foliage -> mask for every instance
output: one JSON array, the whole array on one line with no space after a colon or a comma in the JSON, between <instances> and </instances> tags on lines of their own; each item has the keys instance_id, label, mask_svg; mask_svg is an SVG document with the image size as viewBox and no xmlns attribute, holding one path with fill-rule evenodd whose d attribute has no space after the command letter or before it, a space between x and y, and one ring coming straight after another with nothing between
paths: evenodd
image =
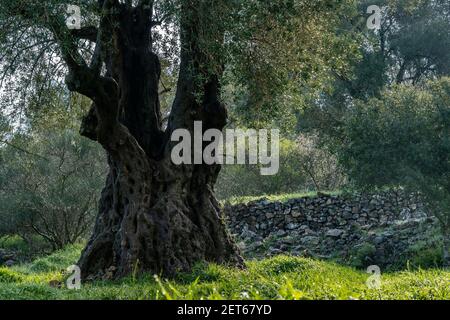
<instances>
[{"instance_id":1,"label":"foliage","mask_svg":"<svg viewBox=\"0 0 450 320\"><path fill-rule=\"evenodd\" d=\"M307 129L318 131L324 140L333 140L338 143L345 143L342 131L349 113L354 106L357 100L366 101L374 97L380 97L381 92L397 84L403 84L422 85L427 81L450 75L450 33L443 30L450 30L450 8L447 1L421 0L417 1L399 0L387 0L369 1L356 1L358 9L343 27L347 33L351 30L357 34L359 46L357 58L348 57L351 71L344 74L334 69L332 79L328 82L329 90L324 90L319 93L309 92L304 97L306 107L299 115L299 124L298 129L303 130ZM370 5L379 5L382 10L381 30L369 30L366 26L367 17L366 10Z\"/></svg>"},{"instance_id":2,"label":"foliage","mask_svg":"<svg viewBox=\"0 0 450 320\"><path fill-rule=\"evenodd\" d=\"M331 70L338 70L344 75L348 67L347 58L355 54L357 46L353 32L339 33L341 21L354 14L356 8L353 1L321 0L317 1L295 0L273 2L261 1L235 0L231 1L215 1L214 6L199 4L197 13L207 27L197 31L194 35L204 56L215 57L206 68L212 72L225 66L227 75L223 82L232 86L232 95L228 101L240 121L258 126L270 123L277 117L290 118L297 108L300 87L308 82L311 86L320 87L321 81L329 76ZM62 96L67 94L63 84L67 69L61 58L61 47L68 47L72 40L69 34L65 40L52 34L52 29L42 12L52 13L58 27L65 23L66 6L74 1L52 0L43 2L26 0L1 0L0 5L0 49L2 59L0 65L0 87L5 93L1 95L0 109L16 119L23 118L24 107L32 100L38 105L45 105L48 92L56 91ZM155 9L152 18L158 26L153 28L152 46L163 62L163 93L161 99L164 110L168 108L174 95L175 79L178 73L180 54L179 46L180 22L184 18L182 9L183 1L176 0L152 1ZM82 27L97 26L100 15L94 1L82 1L77 3L82 11ZM82 57L87 60L93 56L94 47L91 41L75 39ZM224 47L215 39L219 37L225 39Z\"/></svg>"},{"instance_id":3,"label":"foliage","mask_svg":"<svg viewBox=\"0 0 450 320\"><path fill-rule=\"evenodd\" d=\"M391 90L384 91L379 99L373 98L366 103L361 102L356 105L345 127L345 143L336 147L339 159L355 184L363 188L392 187L405 187L411 190L419 190L427 203L430 211L440 220L443 230L445 243L450 234L450 78L444 78L428 83L422 88L405 85L396 86Z\"/></svg>"},{"instance_id":4,"label":"foliage","mask_svg":"<svg viewBox=\"0 0 450 320\"><path fill-rule=\"evenodd\" d=\"M408 266L410 266L413 268L423 267L424 268L437 267L443 265L442 254L442 250L440 250L438 246L429 246L427 242L427 246L424 246L424 243L420 243L409 249L409 259L404 263Z\"/></svg>"},{"instance_id":5,"label":"foliage","mask_svg":"<svg viewBox=\"0 0 450 320\"><path fill-rule=\"evenodd\" d=\"M280 170L276 175L270 176L262 176L258 165L232 166L225 166L222 170L216 185L216 190L217 194L220 199L228 199L233 197L256 196L281 194L286 193L331 190L335 190L340 188L344 184L345 178L341 173L334 156L326 150L318 147L317 142L317 137L313 136L300 136L297 141L293 141L285 139L280 142Z\"/></svg>"},{"instance_id":6,"label":"foliage","mask_svg":"<svg viewBox=\"0 0 450 320\"><path fill-rule=\"evenodd\" d=\"M353 266L359 269L367 266L367 259L370 259L375 254L376 250L375 246L373 244L369 243L363 243L362 245L354 247L351 253L350 262Z\"/></svg>"},{"instance_id":7,"label":"foliage","mask_svg":"<svg viewBox=\"0 0 450 320\"><path fill-rule=\"evenodd\" d=\"M18 261L29 261L37 256L43 252L51 248L47 242L43 238L36 234L37 235L27 235L24 241L25 235L21 236L17 235L8 235L0 237L0 249L5 251L14 253L15 259ZM13 228L9 229L14 232ZM4 226L1 228L4 230Z\"/></svg>"},{"instance_id":8,"label":"foliage","mask_svg":"<svg viewBox=\"0 0 450 320\"><path fill-rule=\"evenodd\" d=\"M322 141L328 146L332 145L354 186L359 188L394 187L400 186L421 191L428 203L429 209L440 219L443 230L445 248L449 246L450 208L448 166L448 105L448 82L450 59L450 34L441 30L450 30L450 8L447 1L422 0L418 1L390 0L373 1L358 1L358 11L363 13L369 5L375 4L383 8L381 28L375 31L366 30L365 21L358 13L347 27L356 30L365 40L360 42L360 59L351 60L352 72L346 75L336 72L330 84L332 89L319 95L305 96L310 106L303 113L298 126L300 130L311 130L319 133ZM445 259L450 260L449 254L444 251Z\"/></svg>"},{"instance_id":9,"label":"foliage","mask_svg":"<svg viewBox=\"0 0 450 320\"><path fill-rule=\"evenodd\" d=\"M343 21L355 14L356 8L353 1L305 1L294 0L276 2L254 1L243 1L232 14L236 18L231 20L229 31L230 40L227 47L230 57L224 83L228 85L225 96L231 110L231 117L236 123L254 127L276 126L292 132L295 116L303 108L302 97L307 89L319 91L330 77L333 69L345 74L349 71L349 62L358 52L357 37L351 29L346 33L340 32Z\"/></svg>"},{"instance_id":10,"label":"foliage","mask_svg":"<svg viewBox=\"0 0 450 320\"><path fill-rule=\"evenodd\" d=\"M281 256L261 261L248 261L246 270L231 269L226 267L214 265L198 265L192 274L180 274L175 280L169 281L148 275L140 278L129 278L114 282L98 282L82 284L82 290L74 291L49 286L50 281L64 281L64 275L59 270L63 270L76 259L81 247L74 246L56 253L47 259L52 262L48 267L40 269L35 267L34 263L10 269L0 269L0 298L5 299L166 299L240 299L248 300L259 299L408 299L450 299L450 293L447 281L450 275L448 271L437 269L410 271L382 274L382 289L369 289L366 285L369 274L328 262L324 262L311 259Z\"/></svg>"},{"instance_id":11,"label":"foliage","mask_svg":"<svg viewBox=\"0 0 450 320\"><path fill-rule=\"evenodd\" d=\"M252 196L234 197L226 199L225 203L232 205L243 204L247 204L250 202L265 199L272 202L278 201L281 202L285 202L292 199L307 198L312 198L317 197L318 193L316 192L301 192L299 193L290 193L278 194L266 195ZM326 192L325 194L338 195L342 193L339 191L334 191L330 192Z\"/></svg>"},{"instance_id":12,"label":"foliage","mask_svg":"<svg viewBox=\"0 0 450 320\"><path fill-rule=\"evenodd\" d=\"M17 135L12 141L16 148L9 146L0 150L2 164L0 168L0 235L13 235L18 234L30 243L35 242L34 235L40 235L53 249L61 248L70 243L75 243L85 236L90 229L96 213L97 203L97 196L104 178L104 167L99 163L102 158L101 151L86 140L79 137L77 133L70 130L66 130L59 132L47 131L35 132L29 135Z\"/></svg>"},{"instance_id":13,"label":"foliage","mask_svg":"<svg viewBox=\"0 0 450 320\"><path fill-rule=\"evenodd\" d=\"M231 126L278 127L285 131L281 152L281 170L277 176L260 176L258 167L226 167L219 178L217 190L222 199L273 194L280 199L289 198L282 193L341 188L345 179L338 164L343 165L355 185L360 188L403 187L420 190L432 211L441 221L445 235L450 234L449 111L450 40L450 7L446 0L381 0L377 1L297 0L269 1L247 0L215 1L214 6L202 1L196 10L189 11L192 16L183 16L183 0L160 1L155 0L152 50L161 57L163 90L159 98L164 116L170 113L178 76L180 24L183 19L198 19L203 22L192 34L205 61L195 61L206 75L225 73L222 83L222 96L230 108ZM73 1L0 0L0 236L20 234L26 241L34 243L37 234L55 249L82 239L90 226L96 210L96 195L99 191L105 169L98 162L103 158L100 150L77 136L74 122L90 108L87 99L69 94L63 83L67 68L61 58L95 61L93 40L77 38L65 28L65 6ZM8 269L0 269L0 281L13 296L16 289L8 284L19 283L25 294L55 297L78 297L85 293L90 297L142 297L142 291L155 298L202 297L239 297L244 284L254 291L244 292L251 297L290 298L403 297L447 297L448 291L430 286L421 278L436 275L415 273L419 280L413 280L413 274L394 275L390 280L391 290L377 294L354 288L346 279L324 279L332 272L346 274L352 279L361 279L362 275L354 271L309 260L282 258L251 264L248 273L211 266L198 269L199 280L186 284L139 280L136 288L127 282L101 285L81 293L61 292L48 288L45 283L50 277L63 278L58 272L59 255L64 252L35 262L27 275ZM365 26L367 16L365 11L369 4L384 6L382 27L379 31L368 31ZM78 1L82 11L83 27L98 26L100 15L95 1ZM414 264L433 260L434 252L419 251ZM338 155L339 162L318 140L317 132ZM363 248L355 254L357 260L370 253L371 248ZM322 271L322 275L313 270L305 276L304 266ZM407 283L418 284L418 289L404 289ZM314 134L303 135L308 126L315 130ZM127 7L136 1L119 1ZM258 278L258 274L273 278Z\"/></svg>"}]
</instances>

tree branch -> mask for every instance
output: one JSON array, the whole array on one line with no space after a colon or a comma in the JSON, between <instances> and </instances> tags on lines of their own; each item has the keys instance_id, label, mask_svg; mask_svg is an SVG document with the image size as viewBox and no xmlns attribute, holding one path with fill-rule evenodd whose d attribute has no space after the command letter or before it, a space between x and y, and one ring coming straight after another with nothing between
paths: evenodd
<instances>
[{"instance_id":1,"label":"tree branch","mask_svg":"<svg viewBox=\"0 0 450 320\"><path fill-rule=\"evenodd\" d=\"M98 29L96 27L92 26L87 26L89 27L84 27L80 29L74 29L70 32L73 37L80 39L88 40L92 42L96 42L97 40Z\"/></svg>"},{"instance_id":2,"label":"tree branch","mask_svg":"<svg viewBox=\"0 0 450 320\"><path fill-rule=\"evenodd\" d=\"M15 145L5 140L0 140L0 144L6 144L6 145L24 153L40 158L44 160L49 161L49 159L43 156L29 151L25 149Z\"/></svg>"}]
</instances>

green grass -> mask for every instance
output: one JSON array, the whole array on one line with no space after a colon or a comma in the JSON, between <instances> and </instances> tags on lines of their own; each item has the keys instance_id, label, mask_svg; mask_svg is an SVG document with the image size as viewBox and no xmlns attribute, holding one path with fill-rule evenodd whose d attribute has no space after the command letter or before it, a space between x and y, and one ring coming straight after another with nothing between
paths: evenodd
<instances>
[{"instance_id":1,"label":"green grass","mask_svg":"<svg viewBox=\"0 0 450 320\"><path fill-rule=\"evenodd\" d=\"M31 241L33 245L30 246L30 244L24 241L24 239L17 235L12 236L6 236L0 237L0 249L6 250L8 252L15 252L16 258L20 261L29 261L33 258L36 257L36 253L44 251L45 249L49 249L48 245L45 242L42 237L36 236L32 237Z\"/></svg>"},{"instance_id":2,"label":"green grass","mask_svg":"<svg viewBox=\"0 0 450 320\"><path fill-rule=\"evenodd\" d=\"M246 271L214 265L199 265L189 274L181 274L174 280L168 281L149 275L135 279L131 277L120 281L99 282L83 284L82 289L78 291L52 287L48 284L54 280L64 282L63 270L75 262L81 250L81 246L71 246L50 256L38 259L31 263L11 268L0 268L0 299L178 299L450 299L450 271L435 269L397 272L382 275L382 289L369 289L365 284L369 275L351 268L328 262L304 258L281 256L260 261L248 261Z\"/></svg>"},{"instance_id":3,"label":"green grass","mask_svg":"<svg viewBox=\"0 0 450 320\"><path fill-rule=\"evenodd\" d=\"M274 201L285 202L292 199L308 198L312 198L317 197L317 192L313 191L309 192L304 192L284 194L261 195L257 196L251 196L233 197L221 202L233 205L242 204L246 204L253 201L262 199L264 198L272 202ZM339 195L343 192L339 191L327 191L323 194L332 195Z\"/></svg>"},{"instance_id":4,"label":"green grass","mask_svg":"<svg viewBox=\"0 0 450 320\"><path fill-rule=\"evenodd\" d=\"M28 249L27 245L23 239L18 236L3 236L5 237L0 237L0 248L8 250L23 251L27 250Z\"/></svg>"}]
</instances>

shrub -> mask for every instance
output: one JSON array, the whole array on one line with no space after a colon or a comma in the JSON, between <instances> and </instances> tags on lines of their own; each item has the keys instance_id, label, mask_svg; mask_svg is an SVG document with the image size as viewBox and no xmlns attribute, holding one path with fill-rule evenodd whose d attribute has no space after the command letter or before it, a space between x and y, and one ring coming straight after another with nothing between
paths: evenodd
<instances>
[{"instance_id":1,"label":"shrub","mask_svg":"<svg viewBox=\"0 0 450 320\"><path fill-rule=\"evenodd\" d=\"M243 165L224 166L222 170L216 185L216 190L218 197L222 200L236 197L269 195L298 192L311 191L336 190L344 184L345 178L338 168L336 159L328 151L319 148L317 136L300 136L297 141L287 140L282 140L280 147L280 168L278 174L271 176L261 176L259 166Z\"/></svg>"},{"instance_id":2,"label":"shrub","mask_svg":"<svg viewBox=\"0 0 450 320\"><path fill-rule=\"evenodd\" d=\"M360 269L365 268L371 264L370 261L373 261L373 257L376 251L376 250L375 246L369 243L365 243L355 247L352 251L350 255L350 264L355 267Z\"/></svg>"},{"instance_id":3,"label":"shrub","mask_svg":"<svg viewBox=\"0 0 450 320\"><path fill-rule=\"evenodd\" d=\"M97 211L97 195L102 187L105 170L102 160L103 156L100 148L94 147L92 143L78 135L74 130L64 130L60 132L50 133L46 131L24 136L17 135L13 141L16 146L20 145L27 153L12 147L7 147L0 150L0 236L11 235L19 235L32 247L38 237L43 240L54 250L62 248L69 244L75 243L84 237L90 230Z\"/></svg>"},{"instance_id":4,"label":"shrub","mask_svg":"<svg viewBox=\"0 0 450 320\"><path fill-rule=\"evenodd\" d=\"M402 187L414 191L419 191L430 212L439 219L443 237L443 253L445 265L450 265L450 113L450 78L445 77L428 83L422 87L403 85L397 86L383 92L380 98L373 98L366 102L357 102L345 124L345 141L337 146L338 158L353 182L359 187L366 188Z\"/></svg>"}]
</instances>

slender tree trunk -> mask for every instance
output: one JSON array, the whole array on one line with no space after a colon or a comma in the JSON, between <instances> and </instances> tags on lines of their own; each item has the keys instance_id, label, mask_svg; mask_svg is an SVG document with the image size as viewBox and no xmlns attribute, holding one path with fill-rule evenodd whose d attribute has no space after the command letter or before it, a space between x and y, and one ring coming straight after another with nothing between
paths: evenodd
<instances>
[{"instance_id":1,"label":"slender tree trunk","mask_svg":"<svg viewBox=\"0 0 450 320\"><path fill-rule=\"evenodd\" d=\"M117 278L137 271L172 276L181 271L189 271L196 262L205 261L243 266L243 261L227 231L219 205L214 195L214 185L221 167L202 165L174 165L170 158L172 145L169 138L173 130L180 128L193 129L193 121L202 121L204 130L211 128L222 129L226 122L226 109L220 102L219 74L207 74L208 79L199 86L203 97L200 102L195 96L199 89L195 78L206 74L199 66L203 56L196 49L196 30L201 23L189 11L189 19L183 17L182 28L182 47L180 73L176 97L167 130L162 131L158 94L158 85L161 72L158 58L151 50L151 38L148 14L138 8L120 13L119 26L114 35L114 49L108 71L116 81L119 87L116 116L114 101L94 101L93 109L85 119L81 130L84 135L96 140L103 145L108 154L109 174L101 196L99 212L93 233L78 263L82 271L82 278Z\"/></svg>"}]
</instances>

